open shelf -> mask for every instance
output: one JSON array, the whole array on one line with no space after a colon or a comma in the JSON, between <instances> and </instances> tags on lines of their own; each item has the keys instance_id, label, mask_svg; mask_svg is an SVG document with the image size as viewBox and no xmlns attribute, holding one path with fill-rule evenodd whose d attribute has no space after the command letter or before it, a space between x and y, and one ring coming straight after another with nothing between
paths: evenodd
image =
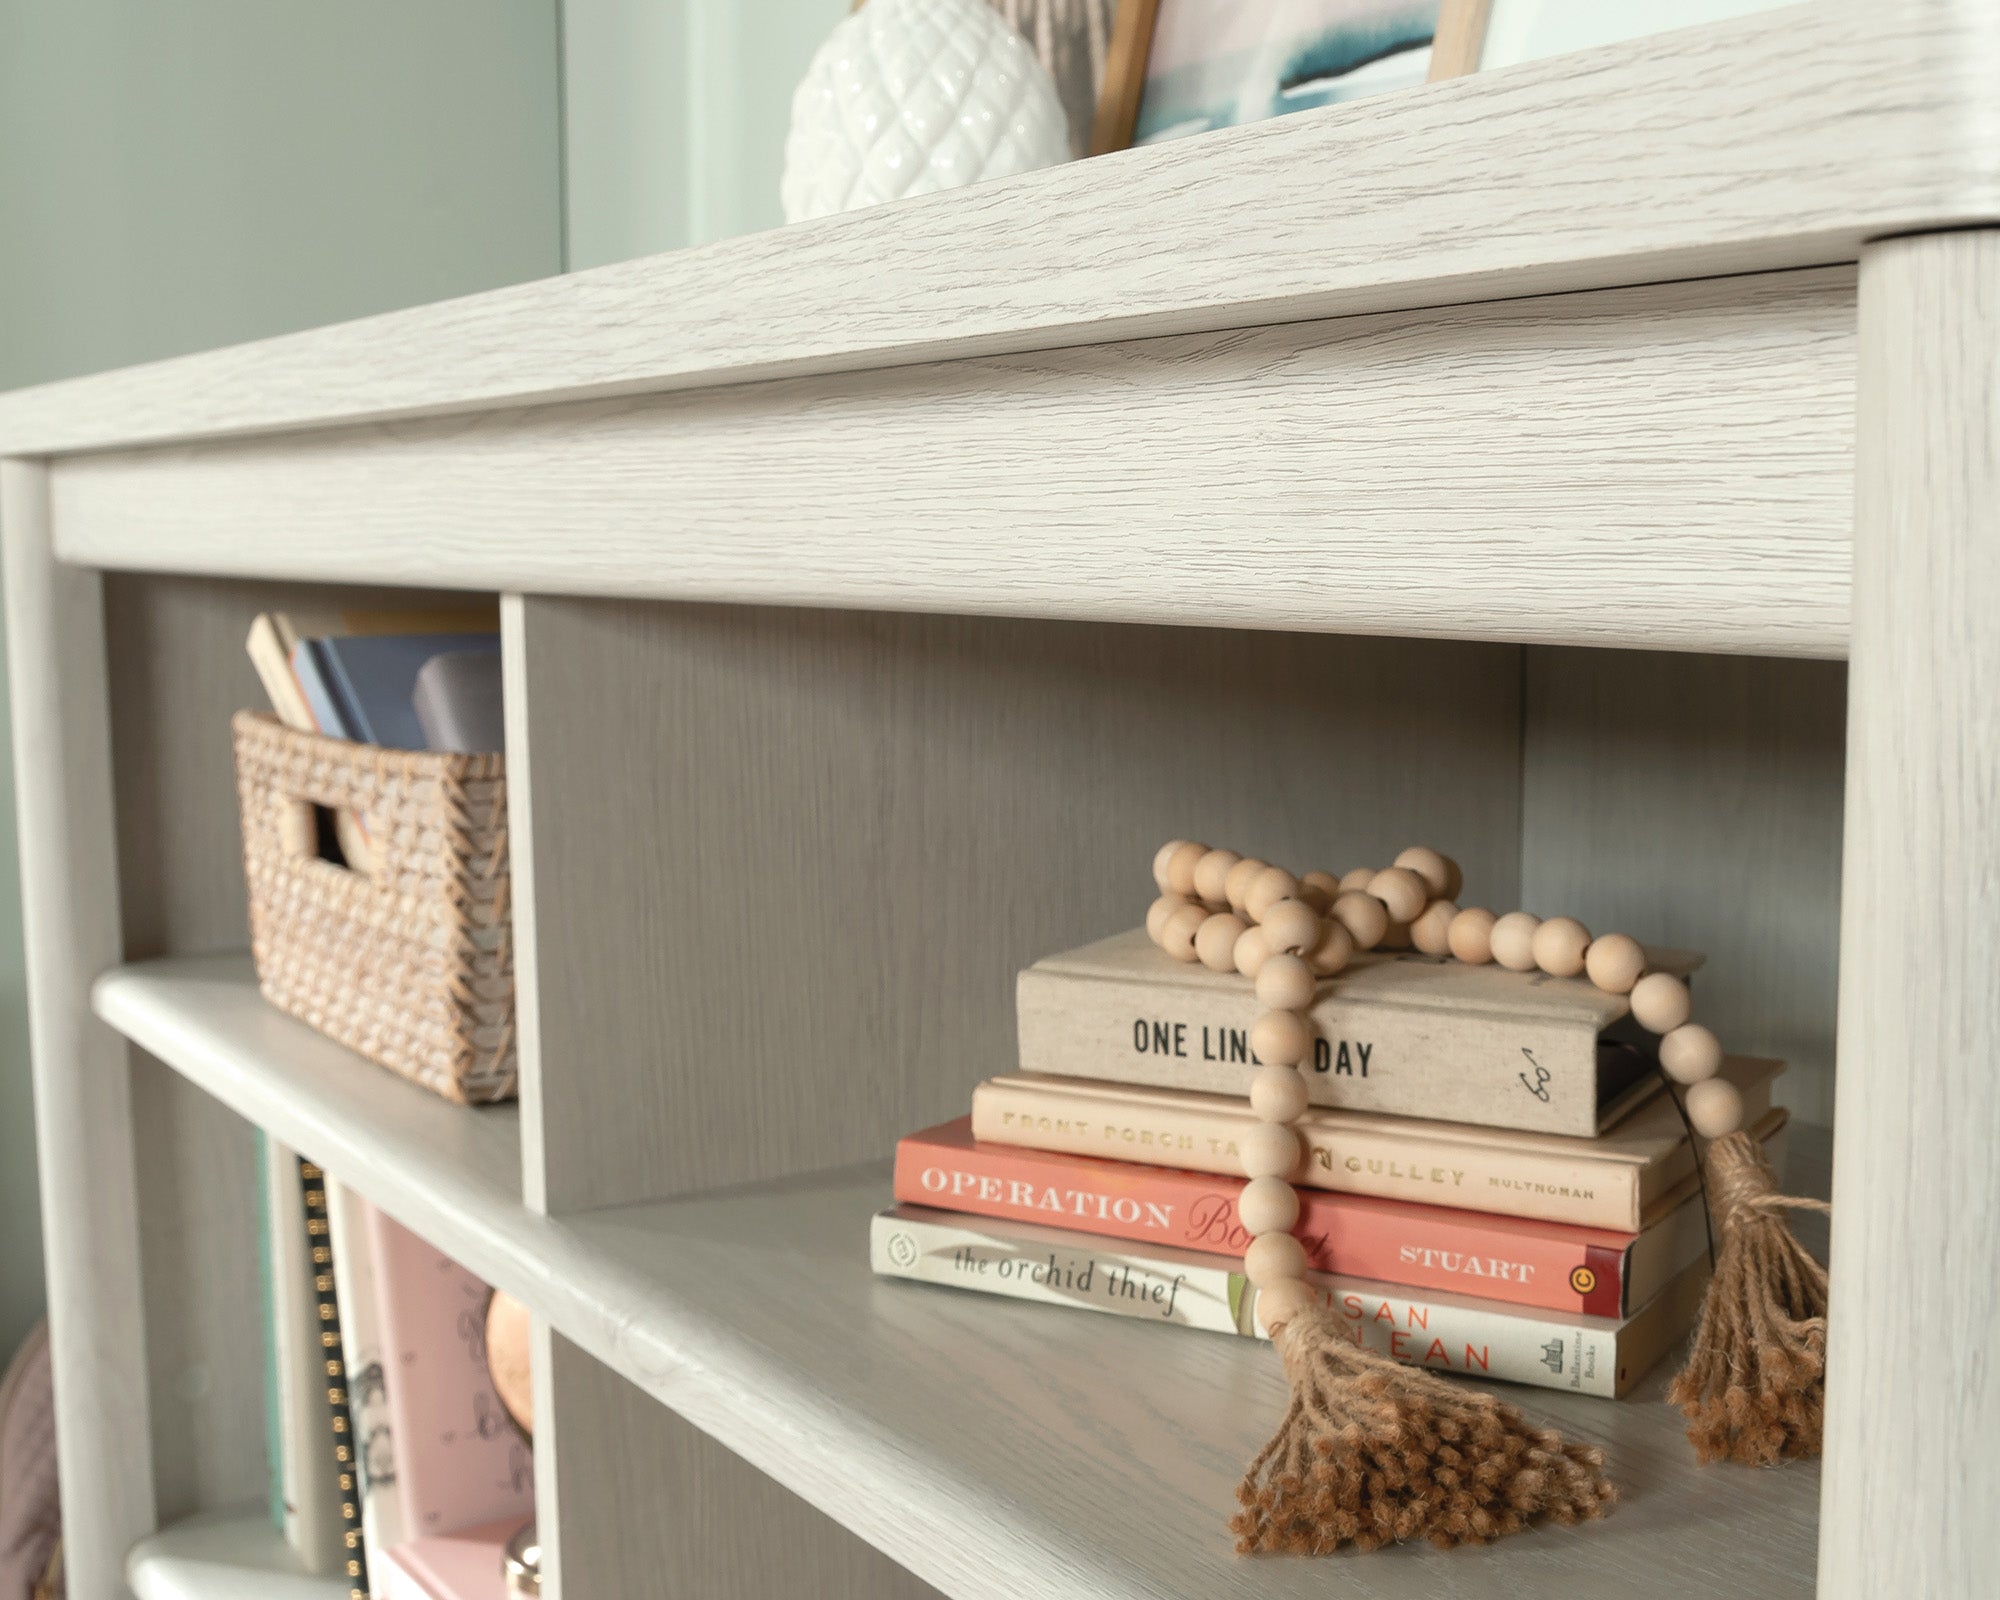
<instances>
[{"instance_id":1,"label":"open shelf","mask_svg":"<svg viewBox=\"0 0 2000 1600\"><path fill-rule=\"evenodd\" d=\"M362 1192L421 1232L427 1208L455 1216L521 1200L519 1113L514 1105L459 1108L386 1072L264 1002L247 954L163 959L108 973L94 986L93 1003L102 1019L247 1119L346 1178L351 1170Z\"/></svg>"},{"instance_id":2,"label":"open shelf","mask_svg":"<svg viewBox=\"0 0 2000 1600\"><path fill-rule=\"evenodd\" d=\"M947 1594L964 1597L1322 1596L1336 1578L1344 1595L1463 1597L1600 1591L1628 1596L1804 1596L1812 1593L1819 1490L1816 1463L1763 1472L1696 1467L1675 1413L1660 1401L1666 1367L1622 1404L1512 1389L1523 1409L1603 1445L1625 1501L1608 1521L1578 1530L1546 1529L1475 1555L1408 1548L1340 1564L1237 1561L1222 1526L1238 1474L1278 1414L1283 1380L1263 1346L875 1278L866 1265L866 1220L889 1196L882 1163L668 1202L593 1212L559 1223L529 1213L519 1201L511 1112L461 1111L414 1090L265 1005L240 957L122 968L97 984L96 1008L113 1026L527 1303L572 1341ZM1793 1142L1801 1187L1825 1193L1826 1135L1802 1128Z\"/></svg>"},{"instance_id":3,"label":"open shelf","mask_svg":"<svg viewBox=\"0 0 2000 1600\"><path fill-rule=\"evenodd\" d=\"M306 1576L295 1555L262 1507L197 1516L173 1525L135 1546L126 1560L126 1579L136 1600L346 1600L349 1585L340 1578Z\"/></svg>"}]
</instances>

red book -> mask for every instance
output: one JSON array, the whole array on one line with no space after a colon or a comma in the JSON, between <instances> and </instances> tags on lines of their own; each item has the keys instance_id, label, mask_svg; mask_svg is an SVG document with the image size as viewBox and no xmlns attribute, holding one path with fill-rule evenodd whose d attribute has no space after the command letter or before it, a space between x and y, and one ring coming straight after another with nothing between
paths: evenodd
<instances>
[{"instance_id":1,"label":"red book","mask_svg":"<svg viewBox=\"0 0 2000 1600\"><path fill-rule=\"evenodd\" d=\"M1294 1231L1305 1245L1310 1267L1337 1275L1468 1294L1506 1303L1617 1319L1628 1316L1706 1252L1708 1241L1700 1193L1694 1179L1663 1198L1645 1228L1636 1234L1315 1189L1300 1188L1301 1218ZM1243 1179L974 1141L968 1116L899 1140L893 1185L897 1201L960 1213L1033 1222L1119 1239L1152 1242L1237 1257L1249 1242L1234 1213ZM1769 1113L1752 1133L1767 1145L1782 1134L1786 1113Z\"/></svg>"}]
</instances>

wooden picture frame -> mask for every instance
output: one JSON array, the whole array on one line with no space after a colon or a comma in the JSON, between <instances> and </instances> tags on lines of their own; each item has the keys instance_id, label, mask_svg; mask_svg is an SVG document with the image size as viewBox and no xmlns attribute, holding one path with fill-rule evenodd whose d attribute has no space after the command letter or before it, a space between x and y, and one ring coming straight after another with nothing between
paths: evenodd
<instances>
[{"instance_id":1,"label":"wooden picture frame","mask_svg":"<svg viewBox=\"0 0 2000 1600\"><path fill-rule=\"evenodd\" d=\"M1130 147L1141 107L1160 0L1120 0L1109 45L1090 149L1094 156ZM1476 72L1488 21L1490 0L1442 0L1434 36L1427 80L1433 82Z\"/></svg>"}]
</instances>

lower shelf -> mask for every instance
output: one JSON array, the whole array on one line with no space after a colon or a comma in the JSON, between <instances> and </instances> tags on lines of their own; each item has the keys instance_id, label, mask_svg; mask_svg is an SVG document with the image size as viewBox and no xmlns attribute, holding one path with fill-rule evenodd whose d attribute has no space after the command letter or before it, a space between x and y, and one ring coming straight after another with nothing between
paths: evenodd
<instances>
[{"instance_id":1,"label":"lower shelf","mask_svg":"<svg viewBox=\"0 0 2000 1600\"><path fill-rule=\"evenodd\" d=\"M948 1595L991 1600L1020 1596L1139 1600L1231 1594L1459 1599L1563 1594L1788 1600L1814 1593L1819 1471L1811 1462L1765 1471L1696 1466L1658 1374L1620 1404L1516 1388L1509 1399L1604 1449L1624 1502L1601 1524L1541 1530L1478 1552L1405 1548L1331 1562L1239 1561L1224 1529L1238 1475L1280 1413L1284 1381L1267 1346L872 1277L866 1262L867 1217L888 1200L883 1164L553 1222L526 1210L493 1140L514 1125L436 1103L262 1005L244 962L204 960L125 968L99 983L99 1013L146 1048L528 1305L575 1343ZM1825 1133L1798 1128L1793 1145L1803 1189L1824 1194Z\"/></svg>"},{"instance_id":2,"label":"lower shelf","mask_svg":"<svg viewBox=\"0 0 2000 1600\"><path fill-rule=\"evenodd\" d=\"M302 1574L296 1556L261 1507L191 1518L142 1541L128 1554L126 1580L136 1600L346 1600L350 1589L343 1579L310 1577Z\"/></svg>"}]
</instances>

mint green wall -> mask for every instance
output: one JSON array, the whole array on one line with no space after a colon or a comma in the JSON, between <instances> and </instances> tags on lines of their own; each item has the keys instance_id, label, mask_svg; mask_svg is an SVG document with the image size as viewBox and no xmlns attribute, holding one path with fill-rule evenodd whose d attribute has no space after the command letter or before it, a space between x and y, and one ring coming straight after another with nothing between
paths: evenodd
<instances>
[{"instance_id":1,"label":"mint green wall","mask_svg":"<svg viewBox=\"0 0 2000 1600\"><path fill-rule=\"evenodd\" d=\"M848 0L563 0L568 265L583 268L780 225L778 185L792 93L814 51L849 8Z\"/></svg>"},{"instance_id":2,"label":"mint green wall","mask_svg":"<svg viewBox=\"0 0 2000 1600\"><path fill-rule=\"evenodd\" d=\"M561 169L557 0L0 0L0 390L431 300L561 270ZM39 1311L42 1292L26 1062L11 770L0 771L0 1362Z\"/></svg>"}]
</instances>

